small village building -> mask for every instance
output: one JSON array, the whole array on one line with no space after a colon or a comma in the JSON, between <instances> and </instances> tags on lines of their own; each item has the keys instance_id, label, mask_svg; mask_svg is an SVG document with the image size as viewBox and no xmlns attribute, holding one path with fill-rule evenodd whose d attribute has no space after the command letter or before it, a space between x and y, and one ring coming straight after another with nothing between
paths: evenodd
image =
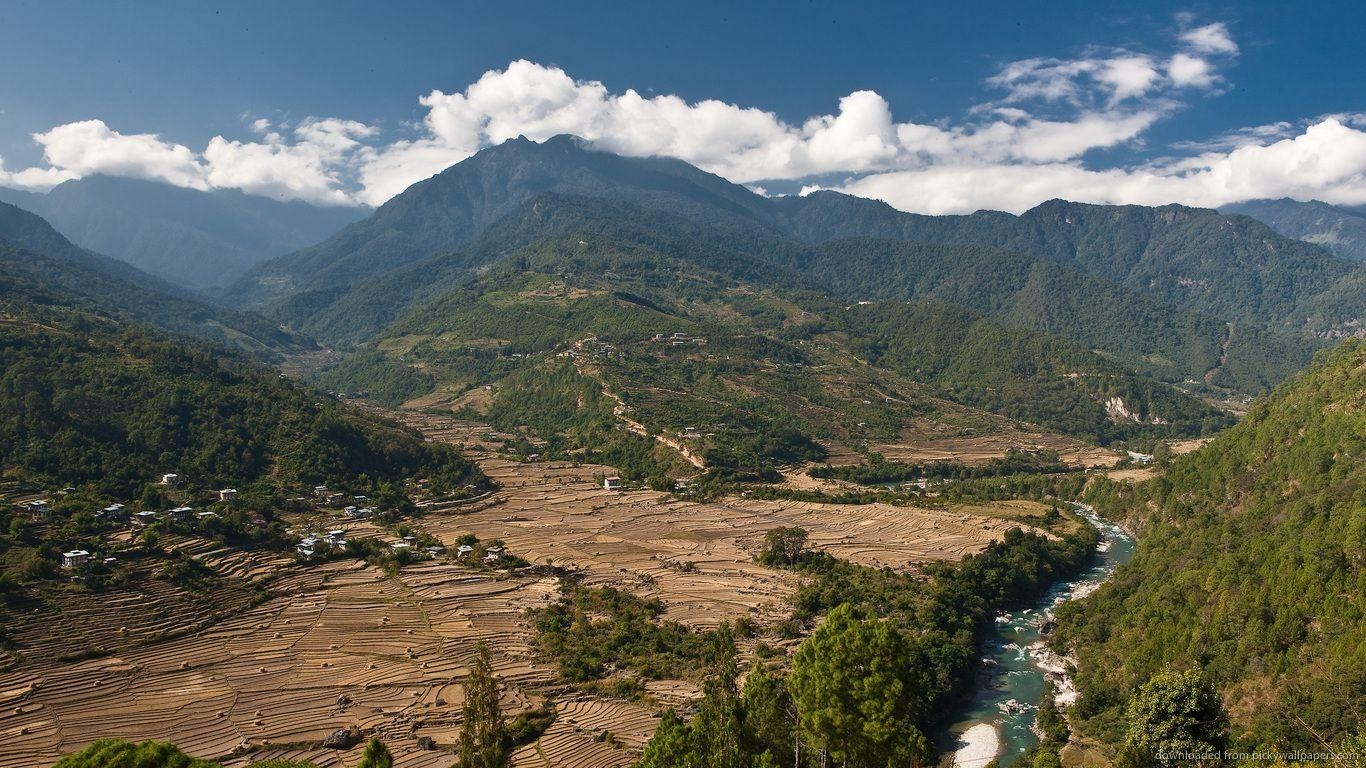
<instances>
[{"instance_id":1,"label":"small village building","mask_svg":"<svg viewBox=\"0 0 1366 768\"><path fill-rule=\"evenodd\" d=\"M329 488L325 485L318 485L320 486L315 486L314 491L315 496L322 497L326 497L329 493Z\"/></svg>"},{"instance_id":2,"label":"small village building","mask_svg":"<svg viewBox=\"0 0 1366 768\"><path fill-rule=\"evenodd\" d=\"M405 541L398 541L400 542L395 542L390 545L392 550L396 552L404 552L411 551L412 547L411 544Z\"/></svg>"},{"instance_id":3,"label":"small village building","mask_svg":"<svg viewBox=\"0 0 1366 768\"><path fill-rule=\"evenodd\" d=\"M238 491L232 488L226 488L218 491L219 499L221 501L230 501L237 495Z\"/></svg>"},{"instance_id":4,"label":"small village building","mask_svg":"<svg viewBox=\"0 0 1366 768\"><path fill-rule=\"evenodd\" d=\"M345 510L346 514L353 519L364 519L368 518L374 514L374 510L370 508L358 508L352 507Z\"/></svg>"},{"instance_id":5,"label":"small village building","mask_svg":"<svg viewBox=\"0 0 1366 768\"><path fill-rule=\"evenodd\" d=\"M326 532L325 539L329 545L337 546L345 544L345 530L337 529Z\"/></svg>"},{"instance_id":6,"label":"small village building","mask_svg":"<svg viewBox=\"0 0 1366 768\"><path fill-rule=\"evenodd\" d=\"M474 547L469 545L459 545L456 550L456 555L458 559L462 559L468 556L474 551Z\"/></svg>"},{"instance_id":7,"label":"small village building","mask_svg":"<svg viewBox=\"0 0 1366 768\"><path fill-rule=\"evenodd\" d=\"M202 522L210 519L218 517L217 513L210 511L207 511L196 513L196 517Z\"/></svg>"},{"instance_id":8,"label":"small village building","mask_svg":"<svg viewBox=\"0 0 1366 768\"><path fill-rule=\"evenodd\" d=\"M501 547L492 547L487 549L484 559L485 563L493 563L502 561L504 556L504 549Z\"/></svg>"},{"instance_id":9,"label":"small village building","mask_svg":"<svg viewBox=\"0 0 1366 768\"><path fill-rule=\"evenodd\" d=\"M174 486L179 484L180 476L175 473L166 473L161 475L161 484L167 486Z\"/></svg>"},{"instance_id":10,"label":"small village building","mask_svg":"<svg viewBox=\"0 0 1366 768\"><path fill-rule=\"evenodd\" d=\"M22 510L26 513L30 521L37 522L41 522L49 520L51 516L51 508L49 500L32 500L19 505Z\"/></svg>"},{"instance_id":11,"label":"small village building","mask_svg":"<svg viewBox=\"0 0 1366 768\"><path fill-rule=\"evenodd\" d=\"M444 553L445 551L444 547L439 545L434 545L426 548L426 552L432 557L436 557Z\"/></svg>"},{"instance_id":12,"label":"small village building","mask_svg":"<svg viewBox=\"0 0 1366 768\"><path fill-rule=\"evenodd\" d=\"M89 561L90 553L84 550L72 550L62 554L62 567L67 568L76 568L84 565Z\"/></svg>"},{"instance_id":13,"label":"small village building","mask_svg":"<svg viewBox=\"0 0 1366 768\"><path fill-rule=\"evenodd\" d=\"M143 510L132 516L132 520L136 525L146 526L155 522L157 518L157 514L155 511ZM168 512L168 515L172 513Z\"/></svg>"},{"instance_id":14,"label":"small village building","mask_svg":"<svg viewBox=\"0 0 1366 768\"><path fill-rule=\"evenodd\" d=\"M606 490L613 491L621 490L622 486L621 480L619 476L609 476L605 478L604 477L603 486Z\"/></svg>"},{"instance_id":15,"label":"small village building","mask_svg":"<svg viewBox=\"0 0 1366 768\"><path fill-rule=\"evenodd\" d=\"M193 508L188 506L182 506L167 511L166 516L175 521L186 521L193 512Z\"/></svg>"},{"instance_id":16,"label":"small village building","mask_svg":"<svg viewBox=\"0 0 1366 768\"><path fill-rule=\"evenodd\" d=\"M312 537L302 539L296 547L296 551L301 555L305 557L309 557L313 556L316 550L317 543L317 539Z\"/></svg>"}]
</instances>

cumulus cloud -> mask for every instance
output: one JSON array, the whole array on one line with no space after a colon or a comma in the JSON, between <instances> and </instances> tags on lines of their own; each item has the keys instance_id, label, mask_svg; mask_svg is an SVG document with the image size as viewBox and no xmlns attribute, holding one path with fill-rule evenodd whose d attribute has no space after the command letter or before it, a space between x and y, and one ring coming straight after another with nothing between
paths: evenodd
<instances>
[{"instance_id":1,"label":"cumulus cloud","mask_svg":"<svg viewBox=\"0 0 1366 768\"><path fill-rule=\"evenodd\" d=\"M1224 153L1212 153L1140 168L1092 170L1074 163L1003 164L949 164L908 171L895 171L864 176L837 187L846 193L883 200L900 209L934 214L963 213L986 208L1019 213L1051 197L1102 204L1158 205L1175 202L1209 208L1249 199L1280 197L1315 198L1342 205L1366 205L1366 132L1355 129L1333 117L1310 125L1298 135L1265 145L1248 144Z\"/></svg>"},{"instance_id":2,"label":"cumulus cloud","mask_svg":"<svg viewBox=\"0 0 1366 768\"><path fill-rule=\"evenodd\" d=\"M1238 53L1239 47L1233 39L1224 23L1217 22L1184 31L1180 36L1180 40L1193 50L1202 53L1231 55Z\"/></svg>"},{"instance_id":3,"label":"cumulus cloud","mask_svg":"<svg viewBox=\"0 0 1366 768\"><path fill-rule=\"evenodd\" d=\"M184 146L165 141L156 134L123 134L110 129L102 120L86 120L61 125L45 132L33 134L33 138L43 149L43 157L49 166L76 177L95 174L105 174L161 181L179 186L207 189L202 161L193 151Z\"/></svg>"},{"instance_id":4,"label":"cumulus cloud","mask_svg":"<svg viewBox=\"0 0 1366 768\"><path fill-rule=\"evenodd\" d=\"M992 208L1020 211L1052 196L1106 203L1184 203L1211 205L1263 196L1315 197L1345 203L1362 202L1366 117L1354 114L1240 129L1203 141L1167 147L1179 155L1124 168L1097 168L1108 148L1142 147L1149 130L1193 98L1217 94L1239 50L1226 25L1182 16L1165 49L1087 48L1074 58L1036 57L1003 63L985 82L987 97L958 120L897 122L892 105L875 91L857 90L839 99L830 112L791 122L768 110L713 100L689 101L671 94L647 95L631 89L615 92L598 81L576 79L562 69L522 59L486 73L459 91L434 90L421 97L422 121L388 137L369 124L335 118L309 118L292 124L243 114L244 138L213 137L199 152L151 133L121 134L98 120L70 123L33 136L43 150L44 166L0 173L0 184L36 189L95 172L150 178L199 189L233 188L256 194L328 204L379 203L488 146L522 135L538 141L569 132L602 149L626 155L675 157L755 189L842 177L833 187L884 200L906 210L940 213Z\"/></svg>"}]
</instances>

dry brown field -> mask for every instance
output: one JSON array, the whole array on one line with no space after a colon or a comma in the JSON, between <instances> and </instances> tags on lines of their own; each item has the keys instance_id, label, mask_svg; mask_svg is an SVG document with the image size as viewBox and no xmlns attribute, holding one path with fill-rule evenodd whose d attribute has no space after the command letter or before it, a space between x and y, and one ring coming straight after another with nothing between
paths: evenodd
<instances>
[{"instance_id":1,"label":"dry brown field","mask_svg":"<svg viewBox=\"0 0 1366 768\"><path fill-rule=\"evenodd\" d=\"M459 729L463 679L478 642L487 643L502 681L504 711L511 716L552 699L560 717L538 741L517 751L516 765L529 767L605 768L633 763L663 707L684 704L698 694L694 681L652 682L643 701L610 700L577 693L558 681L554 670L536 660L525 612L556 599L556 580L546 575L481 572L446 560L410 565L391 575L352 560L298 567L285 558L217 549L206 542L179 544L214 569L247 582L271 578L272 598L179 637L120 646L110 655L65 663L39 653L0 675L0 767L41 767L99 737L172 739L193 755L221 758L233 767L268 757L307 759L325 767L355 765L360 751L322 749L319 742L334 729L355 726L383 737L403 767L449 766ZM559 462L521 463L495 453L487 426L410 413L407 418L434 439L460 444L503 489L478 503L430 506L409 524L450 544L463 533L504 541L510 551L530 561L577 569L590 585L610 584L664 601L667 617L699 628L747 615L764 626L788 617L796 576L756 565L752 557L767 529L796 524L810 530L812 544L859 563L907 568L929 560L954 560L983 548L1014 524L1001 517L1029 513L1017 503L943 509L817 504L732 498L706 504L651 491L607 492L599 484L606 467ZM107 633L137 609L113 602L85 605L76 620ZM350 535L396 536L371 524L349 524ZM437 744L436 751L419 746L425 736Z\"/></svg>"}]
</instances>

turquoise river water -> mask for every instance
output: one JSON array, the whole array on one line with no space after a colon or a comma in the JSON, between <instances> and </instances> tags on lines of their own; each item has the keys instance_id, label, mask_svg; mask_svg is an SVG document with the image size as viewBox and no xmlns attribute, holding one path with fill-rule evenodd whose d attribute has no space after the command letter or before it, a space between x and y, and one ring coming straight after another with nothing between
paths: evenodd
<instances>
[{"instance_id":1,"label":"turquoise river water","mask_svg":"<svg viewBox=\"0 0 1366 768\"><path fill-rule=\"evenodd\" d=\"M1075 504L1073 508L1099 530L1101 537L1096 560L1090 568L1073 580L1057 583L1035 606L997 617L995 631L981 648L987 679L957 723L950 729L956 741L946 746L955 753L954 765L966 768L980 768L996 757L1003 767L1012 765L1025 750L1037 743L1038 735L1034 729L1036 712L1047 680L1052 679L1067 696L1072 686L1063 673L1063 661L1043 647L1041 629L1058 604L1086 595L1108 578L1119 565L1129 561L1133 553L1134 541L1120 527L1097 516L1092 508Z\"/></svg>"}]
</instances>

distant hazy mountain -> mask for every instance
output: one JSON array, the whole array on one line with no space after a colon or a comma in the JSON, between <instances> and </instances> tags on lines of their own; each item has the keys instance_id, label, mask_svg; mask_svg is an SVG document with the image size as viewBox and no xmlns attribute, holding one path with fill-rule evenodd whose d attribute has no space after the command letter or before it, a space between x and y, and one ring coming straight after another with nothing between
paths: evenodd
<instances>
[{"instance_id":1,"label":"distant hazy mountain","mask_svg":"<svg viewBox=\"0 0 1366 768\"><path fill-rule=\"evenodd\" d=\"M1284 198L1275 200L1260 200L1228 205L1220 208L1220 212L1244 214L1265 223L1282 235L1322 246L1333 254L1360 262L1366 262L1366 209L1335 206L1316 200L1305 202Z\"/></svg>"},{"instance_id":2,"label":"distant hazy mountain","mask_svg":"<svg viewBox=\"0 0 1366 768\"><path fill-rule=\"evenodd\" d=\"M230 190L200 191L157 182L105 176L92 176L59 185L44 195L0 188L0 200L44 216L59 232L80 246L111 256L180 285L207 291L231 284L253 264L316 243L371 212L368 208L320 207L297 201L280 201Z\"/></svg>"},{"instance_id":3,"label":"distant hazy mountain","mask_svg":"<svg viewBox=\"0 0 1366 768\"><path fill-rule=\"evenodd\" d=\"M65 297L62 303L78 304L83 311L103 314L117 319L146 324L177 335L190 336L241 349L267 358L312 344L258 315L217 306L161 279L141 271L128 264L75 246L36 214L0 202L0 269L9 279L0 294L0 308L17 298L11 294L19 284L43 286L45 291L59 291Z\"/></svg>"}]
</instances>

